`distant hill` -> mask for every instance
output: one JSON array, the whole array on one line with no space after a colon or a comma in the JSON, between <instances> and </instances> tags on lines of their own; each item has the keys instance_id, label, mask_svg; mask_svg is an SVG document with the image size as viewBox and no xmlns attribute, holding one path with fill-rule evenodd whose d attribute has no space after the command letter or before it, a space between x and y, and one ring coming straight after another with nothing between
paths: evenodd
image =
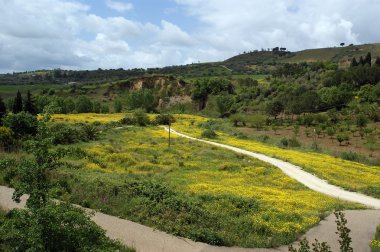
<instances>
[{"instance_id":1,"label":"distant hill","mask_svg":"<svg viewBox=\"0 0 380 252\"><path fill-rule=\"evenodd\" d=\"M262 51L250 52L235 56L223 62L228 68L238 71L242 71L243 68L250 68L255 65L282 63L298 63L305 62L328 61L337 63L343 67L349 65L353 57L358 59L361 56L365 57L369 51L372 55L373 60L380 56L380 42L375 44L353 45L330 48L310 49L297 52L282 52Z\"/></svg>"},{"instance_id":2,"label":"distant hill","mask_svg":"<svg viewBox=\"0 0 380 252\"><path fill-rule=\"evenodd\" d=\"M135 69L123 70L125 69L93 70L83 70L79 71L55 69L56 70L43 70L20 73L6 74L0 74L0 85L25 85L48 84L67 84L71 83L86 84L99 84L123 80L138 77L156 75L161 75L174 76L180 78L190 79L202 77L215 77L237 75L271 74L277 64L325 61L331 61L339 64L340 67L348 67L353 57L359 59L360 55L364 57L368 52L371 52L373 61L380 55L380 43L375 44L352 45L341 47L314 49L305 50L297 52L288 52L284 47L274 51L254 51L241 54L220 62L201 63L173 66L169 66L161 68Z\"/></svg>"}]
</instances>

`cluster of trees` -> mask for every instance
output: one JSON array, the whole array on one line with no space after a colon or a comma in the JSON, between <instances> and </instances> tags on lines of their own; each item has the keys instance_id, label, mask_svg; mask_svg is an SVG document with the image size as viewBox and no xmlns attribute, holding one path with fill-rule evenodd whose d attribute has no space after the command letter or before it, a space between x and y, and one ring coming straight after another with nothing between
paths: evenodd
<instances>
[{"instance_id":1,"label":"cluster of trees","mask_svg":"<svg viewBox=\"0 0 380 252\"><path fill-rule=\"evenodd\" d=\"M46 124L48 118L44 118L36 127L33 137L23 146L32 157L18 161L0 160L0 169L6 169L6 182L15 189L12 198L18 203L23 194L29 195L26 204L26 209L18 209L12 210L0 219L0 251L6 251L123 251L133 251L108 238L103 230L90 219L91 215L83 210L66 203L58 203L51 200L49 196L49 192L52 186L51 179L54 170L60 167L60 159L70 154L70 149L52 149L49 129ZM34 117L27 113L22 112L10 116L25 117ZM13 163L12 167L8 166Z\"/></svg>"},{"instance_id":2,"label":"cluster of trees","mask_svg":"<svg viewBox=\"0 0 380 252\"><path fill-rule=\"evenodd\" d=\"M366 65L371 66L372 64L372 56L370 52L368 52L366 56L365 55L364 59L362 55L359 59L359 61L357 61L355 57L352 59L351 63L351 67L364 66ZM380 57L377 57L375 61L375 65L378 66L380 66Z\"/></svg>"}]
</instances>

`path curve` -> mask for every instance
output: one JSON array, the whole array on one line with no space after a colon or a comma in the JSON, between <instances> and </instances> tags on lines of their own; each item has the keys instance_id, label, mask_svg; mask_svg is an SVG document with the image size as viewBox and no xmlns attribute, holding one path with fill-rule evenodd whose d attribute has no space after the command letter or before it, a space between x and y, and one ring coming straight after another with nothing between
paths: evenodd
<instances>
[{"instance_id":1,"label":"path curve","mask_svg":"<svg viewBox=\"0 0 380 252\"><path fill-rule=\"evenodd\" d=\"M239 148L224 144L218 143L212 141L201 139L196 138L183 134L171 129L171 133L172 133L185 138L202 142L206 143L227 149L231 150L238 153L253 157L262 161L269 163L282 170L286 174L312 190L316 191L335 198L348 201L362 204L375 209L380 209L380 200L366 195L354 192L347 191L337 186L332 185L321 179L305 171L300 167L287 162L258 153L253 152L249 151ZM167 131L170 130L166 127L162 127Z\"/></svg>"},{"instance_id":2,"label":"path curve","mask_svg":"<svg viewBox=\"0 0 380 252\"><path fill-rule=\"evenodd\" d=\"M267 249L255 248L222 247L212 246L204 243L191 241L191 240L174 236L134 222L105 214L96 211L92 218L98 225L105 229L108 236L113 239L117 239L127 246L135 248L137 252L235 252L284 252L288 251L287 246L282 246L278 248ZM361 252L370 252L369 244L375 233L377 225L380 224L380 210L350 210L345 212L346 218L348 222L347 226L351 229L352 245L354 251ZM331 245L332 251L339 251L338 235L335 233L336 229L335 216L331 214L317 226L309 230L304 236L310 241L318 240L327 242ZM15 208L24 208L27 197L24 195L21 199L21 203L17 203L12 200L13 189L4 186L0 186L0 207L9 210ZM94 210L87 209L89 212Z\"/></svg>"}]
</instances>

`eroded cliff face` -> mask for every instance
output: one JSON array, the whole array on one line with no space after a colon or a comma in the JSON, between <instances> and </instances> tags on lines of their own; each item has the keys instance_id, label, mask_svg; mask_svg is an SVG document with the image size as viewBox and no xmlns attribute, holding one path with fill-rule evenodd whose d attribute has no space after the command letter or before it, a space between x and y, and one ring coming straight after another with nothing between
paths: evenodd
<instances>
[{"instance_id":1,"label":"eroded cliff face","mask_svg":"<svg viewBox=\"0 0 380 252\"><path fill-rule=\"evenodd\" d=\"M142 89L148 89L153 91L154 97L156 97L159 105L159 107L163 107L172 106L176 104L192 103L191 94L191 85L181 80L177 79L173 77L163 76L151 76L149 77L143 77L131 79L127 81L118 84L119 89L131 91L138 91Z\"/></svg>"}]
</instances>

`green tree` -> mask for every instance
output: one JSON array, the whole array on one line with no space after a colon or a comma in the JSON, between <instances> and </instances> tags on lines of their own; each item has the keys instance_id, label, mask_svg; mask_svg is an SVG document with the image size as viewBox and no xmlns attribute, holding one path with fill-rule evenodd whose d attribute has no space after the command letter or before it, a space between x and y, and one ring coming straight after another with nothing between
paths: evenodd
<instances>
[{"instance_id":1,"label":"green tree","mask_svg":"<svg viewBox=\"0 0 380 252\"><path fill-rule=\"evenodd\" d=\"M20 91L18 91L13 104L13 113L16 114L22 111L23 109L22 97Z\"/></svg>"},{"instance_id":2,"label":"green tree","mask_svg":"<svg viewBox=\"0 0 380 252\"><path fill-rule=\"evenodd\" d=\"M122 103L119 99L116 99L114 102L113 107L114 105L114 111L115 113L119 113L121 112L123 108Z\"/></svg>"},{"instance_id":3,"label":"green tree","mask_svg":"<svg viewBox=\"0 0 380 252\"><path fill-rule=\"evenodd\" d=\"M22 209L12 210L0 224L0 249L6 251L14 251L15 247L19 251L115 251L131 251L106 237L105 231L92 222L89 215L81 209L65 203L56 203L49 200L48 193L50 187L49 176L53 170L59 167L59 160L68 152L62 149L51 150L51 143L46 125L46 118L39 123L38 132L34 141L29 142L27 146L28 152L32 154L32 158L27 160L22 160L18 165L11 183L15 190L12 198L18 203L22 194L28 194L27 205L27 209Z\"/></svg>"},{"instance_id":4,"label":"green tree","mask_svg":"<svg viewBox=\"0 0 380 252\"><path fill-rule=\"evenodd\" d=\"M127 100L127 104L130 109L143 109L147 112L153 111L156 106L155 97L154 99L153 93L151 90L147 89L140 89L142 90L133 91L128 95Z\"/></svg>"},{"instance_id":5,"label":"green tree","mask_svg":"<svg viewBox=\"0 0 380 252\"><path fill-rule=\"evenodd\" d=\"M360 113L356 118L356 123L357 127L361 128L362 129L367 126L368 121L367 117L362 113Z\"/></svg>"},{"instance_id":6,"label":"green tree","mask_svg":"<svg viewBox=\"0 0 380 252\"><path fill-rule=\"evenodd\" d=\"M20 138L24 136L30 135L34 135L37 133L38 121L36 117L28 113L22 112L21 112L17 114L10 114L6 116L3 120L4 127L5 126L9 128L13 131L16 138Z\"/></svg>"},{"instance_id":7,"label":"green tree","mask_svg":"<svg viewBox=\"0 0 380 252\"><path fill-rule=\"evenodd\" d=\"M33 100L31 92L28 89L27 94L27 98L25 104L25 112L27 112L33 115L37 115L37 109L35 105L35 101Z\"/></svg>"},{"instance_id":8,"label":"green tree","mask_svg":"<svg viewBox=\"0 0 380 252\"><path fill-rule=\"evenodd\" d=\"M371 54L372 53L368 52L364 60L364 64L369 64L367 65L371 66L372 60Z\"/></svg>"},{"instance_id":9,"label":"green tree","mask_svg":"<svg viewBox=\"0 0 380 252\"><path fill-rule=\"evenodd\" d=\"M275 117L273 118L277 119L277 116L281 114L283 112L284 108L284 106L282 102L277 100L270 102L267 104L266 111L269 115Z\"/></svg>"},{"instance_id":10,"label":"green tree","mask_svg":"<svg viewBox=\"0 0 380 252\"><path fill-rule=\"evenodd\" d=\"M2 120L6 115L7 110L6 107L5 103L4 103L2 98L0 95L0 125L2 125Z\"/></svg>"},{"instance_id":11,"label":"green tree","mask_svg":"<svg viewBox=\"0 0 380 252\"><path fill-rule=\"evenodd\" d=\"M108 112L109 114L109 108L108 104L105 104L101 105L101 113L107 114Z\"/></svg>"},{"instance_id":12,"label":"green tree","mask_svg":"<svg viewBox=\"0 0 380 252\"><path fill-rule=\"evenodd\" d=\"M136 110L133 114L134 120L137 124L137 125L141 126L145 126L149 125L150 121L148 115L143 111L145 110L140 109L138 110Z\"/></svg>"},{"instance_id":13,"label":"green tree","mask_svg":"<svg viewBox=\"0 0 380 252\"><path fill-rule=\"evenodd\" d=\"M93 104L89 98L86 96L82 95L77 98L76 107L76 111L79 113L88 113L93 111Z\"/></svg>"},{"instance_id":14,"label":"green tree","mask_svg":"<svg viewBox=\"0 0 380 252\"><path fill-rule=\"evenodd\" d=\"M217 95L216 101L217 109L220 115L220 117L225 117L227 113L228 113L232 106L234 102L232 96L228 95L219 95L218 97Z\"/></svg>"},{"instance_id":15,"label":"green tree","mask_svg":"<svg viewBox=\"0 0 380 252\"><path fill-rule=\"evenodd\" d=\"M351 66L351 67L355 67L358 66L358 63L355 57L352 59Z\"/></svg>"}]
</instances>

